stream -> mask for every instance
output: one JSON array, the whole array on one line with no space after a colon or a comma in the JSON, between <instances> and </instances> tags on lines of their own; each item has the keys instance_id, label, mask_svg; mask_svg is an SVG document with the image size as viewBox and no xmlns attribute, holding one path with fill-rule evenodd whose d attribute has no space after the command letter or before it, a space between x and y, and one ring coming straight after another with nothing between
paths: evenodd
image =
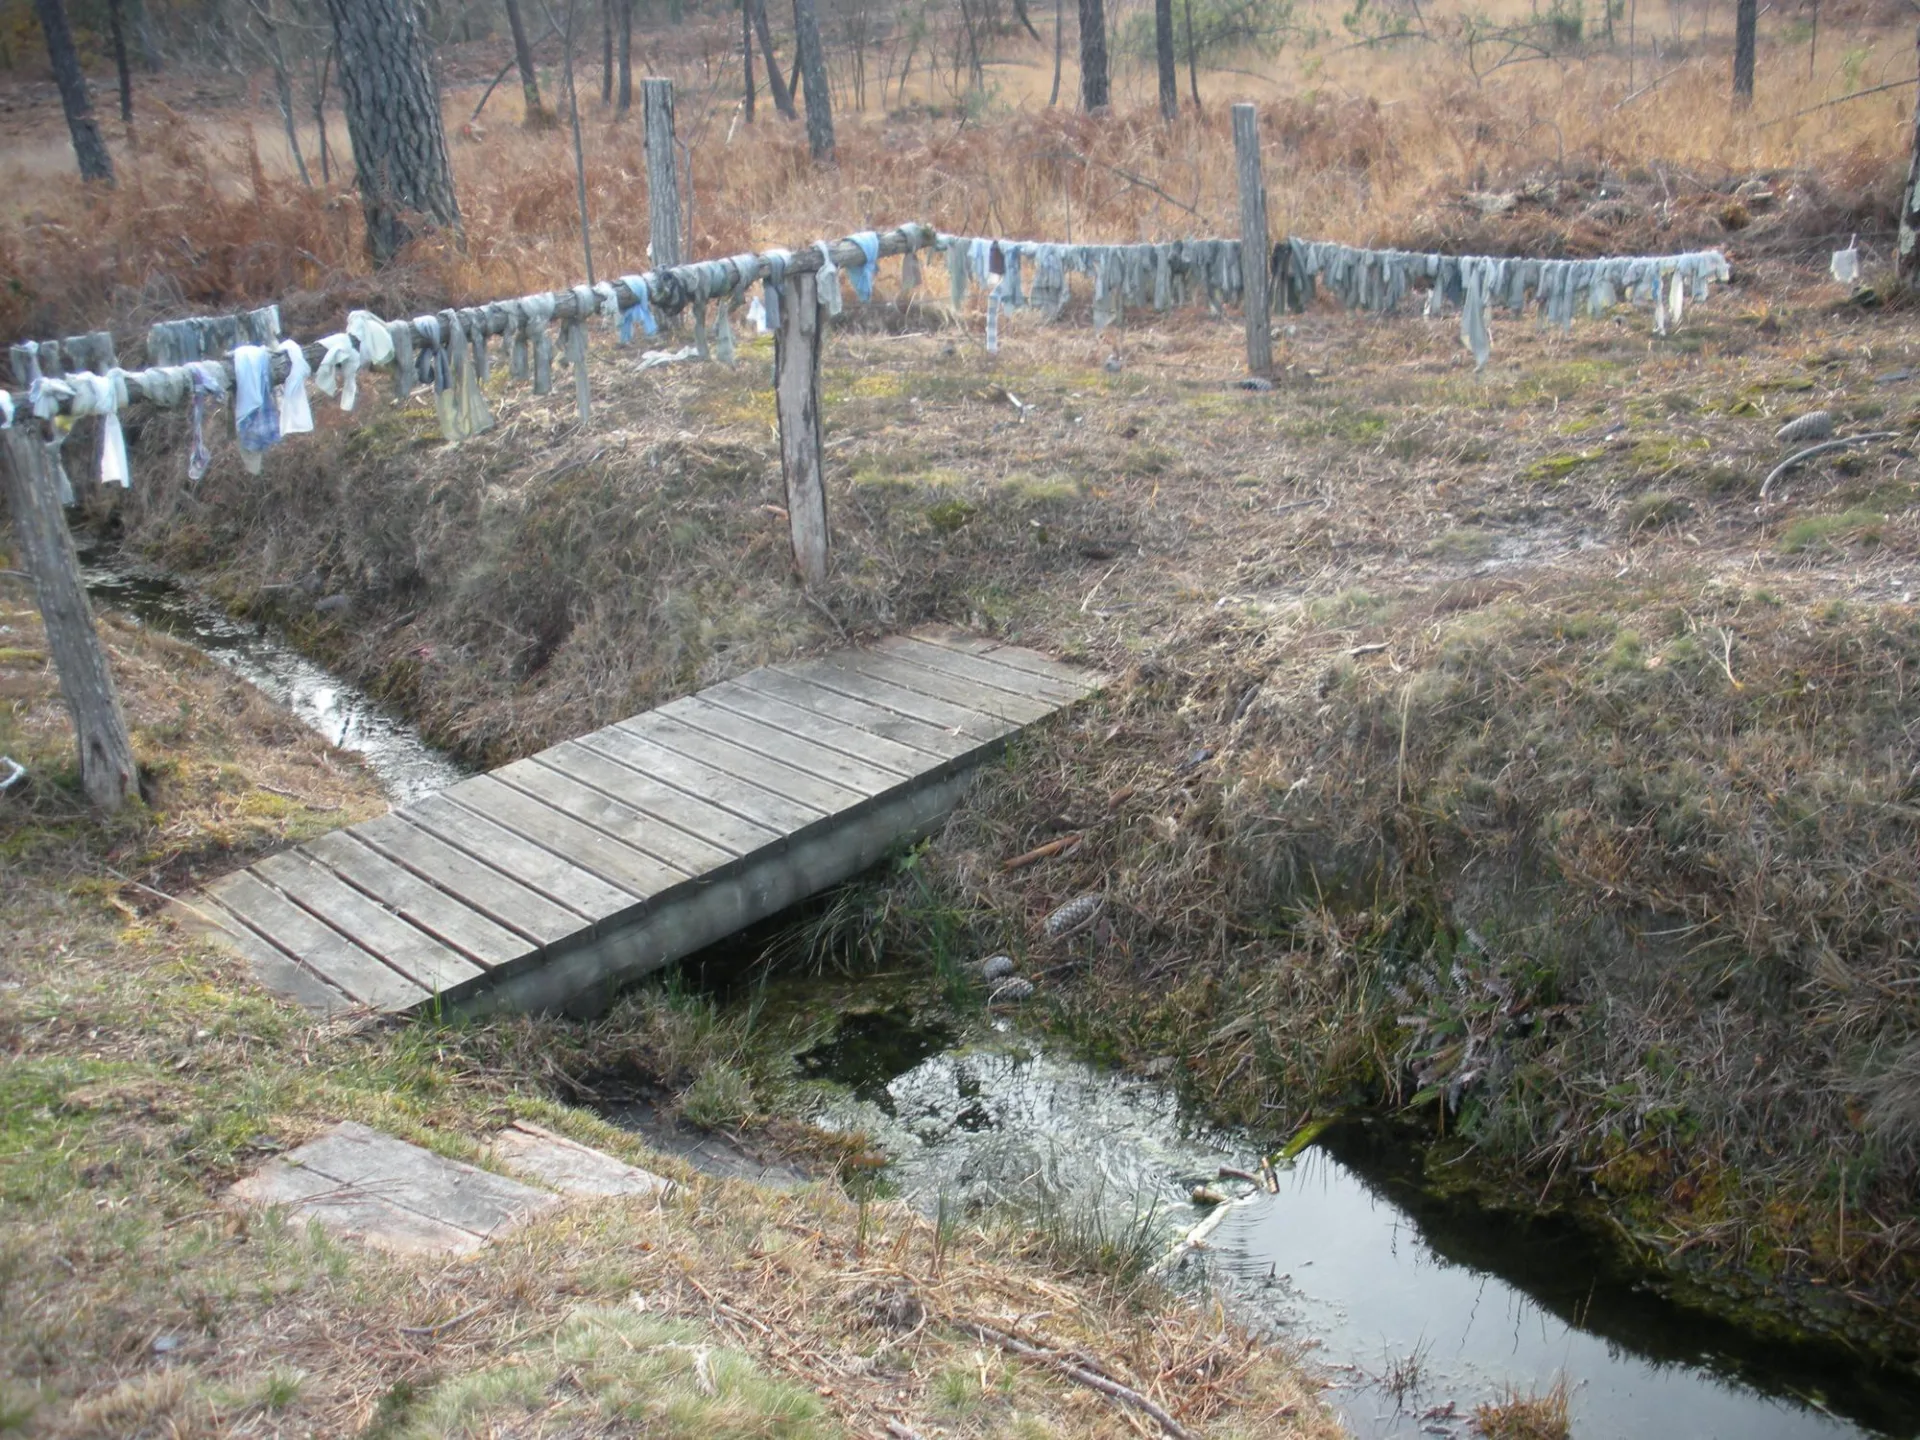
<instances>
[{"instance_id":1,"label":"stream","mask_svg":"<svg viewBox=\"0 0 1920 1440\"><path fill-rule=\"evenodd\" d=\"M867 1132L890 1157L887 1183L927 1213L1015 1204L1086 1241L1163 1257L1210 1212L1189 1197L1203 1182L1239 1194L1206 1245L1165 1270L1174 1283L1219 1293L1247 1323L1302 1352L1358 1440L1467 1436L1476 1403L1565 1383L1576 1440L1920 1437L1920 1376L1871 1364L1835 1347L1774 1342L1666 1302L1574 1226L1487 1210L1469 1199L1438 1194L1423 1176L1417 1142L1385 1121L1348 1121L1327 1130L1280 1176L1277 1195L1216 1179L1221 1166L1251 1169L1273 1140L1207 1126L1186 1115L1167 1084L1088 1065L998 1019L964 1034L937 1001L895 982L787 975L757 989L751 1003L823 1017L797 1065L820 1084L819 1125ZM121 568L96 551L82 557L92 598L197 647L289 708L333 743L364 756L395 805L443 789L469 773L359 691L256 627L233 619L164 576ZM724 1169L727 1156L692 1146L688 1159Z\"/></svg>"},{"instance_id":2,"label":"stream","mask_svg":"<svg viewBox=\"0 0 1920 1440\"><path fill-rule=\"evenodd\" d=\"M1575 1440L1671 1437L1765 1440L1920 1435L1920 1377L1863 1361L1838 1347L1776 1343L1662 1299L1571 1223L1527 1219L1436 1193L1422 1175L1417 1141L1388 1122L1347 1121L1328 1129L1280 1175L1277 1195L1217 1179L1221 1165L1250 1170L1274 1141L1195 1123L1164 1084L1086 1064L1003 1022L961 1041L941 1018L921 1019L911 1004L826 996L812 980L808 1005L842 1005L838 1031L797 1058L803 1072L834 1083L817 1122L870 1133L891 1158L890 1178L904 1197L927 1213L969 1211L1011 1200L1058 1223L1162 1255L1209 1213L1189 1198L1198 1183L1247 1196L1231 1206L1206 1246L1172 1271L1175 1282L1215 1290L1250 1325L1298 1348L1330 1383L1329 1398L1360 1440L1472 1435L1471 1412L1482 1401L1566 1386Z\"/></svg>"},{"instance_id":3,"label":"stream","mask_svg":"<svg viewBox=\"0 0 1920 1440\"><path fill-rule=\"evenodd\" d=\"M426 743L410 725L379 706L363 692L303 656L260 627L231 617L167 576L123 564L120 556L89 548L82 551L82 578L94 603L113 608L151 628L191 644L254 685L338 747L360 755L374 773L391 804L400 805L448 787L471 773L455 760Z\"/></svg>"}]
</instances>

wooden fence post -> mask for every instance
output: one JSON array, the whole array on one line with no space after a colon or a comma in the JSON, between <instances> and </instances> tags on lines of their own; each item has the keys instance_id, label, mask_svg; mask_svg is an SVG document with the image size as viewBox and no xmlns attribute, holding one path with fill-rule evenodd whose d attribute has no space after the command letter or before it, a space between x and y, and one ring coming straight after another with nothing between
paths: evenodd
<instances>
[{"instance_id":1,"label":"wooden fence post","mask_svg":"<svg viewBox=\"0 0 1920 1440\"><path fill-rule=\"evenodd\" d=\"M26 416L0 432L8 501L26 568L32 577L50 651L76 732L82 785L91 804L111 813L138 793L138 774L128 728L80 574L77 553L54 489L52 466L56 463L36 420Z\"/></svg>"},{"instance_id":2,"label":"wooden fence post","mask_svg":"<svg viewBox=\"0 0 1920 1440\"><path fill-rule=\"evenodd\" d=\"M681 202L677 182L672 81L664 78L644 78L642 84L645 148L648 176L649 227L653 269L677 266L684 263L680 220Z\"/></svg>"},{"instance_id":3,"label":"wooden fence post","mask_svg":"<svg viewBox=\"0 0 1920 1440\"><path fill-rule=\"evenodd\" d=\"M1269 379L1273 365L1269 284L1269 241L1267 207L1261 160L1257 108L1251 103L1234 104L1232 116L1241 214L1243 299L1249 374Z\"/></svg>"},{"instance_id":4,"label":"wooden fence post","mask_svg":"<svg viewBox=\"0 0 1920 1440\"><path fill-rule=\"evenodd\" d=\"M775 343L775 387L781 458L794 559L807 585L820 586L826 582L829 545L823 477L823 450L819 372L820 318L816 277L810 272L789 277L782 285L780 324Z\"/></svg>"}]
</instances>

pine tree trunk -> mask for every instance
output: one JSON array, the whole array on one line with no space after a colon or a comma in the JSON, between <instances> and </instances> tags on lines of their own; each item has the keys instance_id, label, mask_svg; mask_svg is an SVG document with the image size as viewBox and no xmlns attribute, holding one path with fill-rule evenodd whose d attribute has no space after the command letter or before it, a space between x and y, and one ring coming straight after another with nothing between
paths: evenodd
<instances>
[{"instance_id":1,"label":"pine tree trunk","mask_svg":"<svg viewBox=\"0 0 1920 1440\"><path fill-rule=\"evenodd\" d=\"M632 100L632 41L634 0L617 0L619 25L618 34L618 67L617 116L624 117L630 112Z\"/></svg>"},{"instance_id":2,"label":"pine tree trunk","mask_svg":"<svg viewBox=\"0 0 1920 1440\"><path fill-rule=\"evenodd\" d=\"M1082 109L1090 113L1106 109L1110 103L1106 30L1104 0L1079 0L1081 84Z\"/></svg>"},{"instance_id":3,"label":"pine tree trunk","mask_svg":"<svg viewBox=\"0 0 1920 1440\"><path fill-rule=\"evenodd\" d=\"M835 156L835 139L824 51L817 23L814 0L794 0L796 39L799 66L803 80L809 144L812 157L817 163L831 163Z\"/></svg>"},{"instance_id":4,"label":"pine tree trunk","mask_svg":"<svg viewBox=\"0 0 1920 1440\"><path fill-rule=\"evenodd\" d=\"M81 176L87 180L101 180L112 186L115 179L112 162L93 114L87 84L76 53L63 0L35 0L36 11L46 40L49 57L61 96Z\"/></svg>"},{"instance_id":5,"label":"pine tree trunk","mask_svg":"<svg viewBox=\"0 0 1920 1440\"><path fill-rule=\"evenodd\" d=\"M1920 272L1920 96L1917 96L1908 170L1903 192L1897 232L1896 275L1902 283L1911 286Z\"/></svg>"},{"instance_id":6,"label":"pine tree trunk","mask_svg":"<svg viewBox=\"0 0 1920 1440\"><path fill-rule=\"evenodd\" d=\"M1193 0L1184 0L1184 15L1191 100L1197 113L1202 109L1197 76L1197 57L1193 18Z\"/></svg>"},{"instance_id":7,"label":"pine tree trunk","mask_svg":"<svg viewBox=\"0 0 1920 1440\"><path fill-rule=\"evenodd\" d=\"M122 0L109 0L108 11L110 35L116 66L122 124L131 125L133 119L132 88L123 14Z\"/></svg>"},{"instance_id":8,"label":"pine tree trunk","mask_svg":"<svg viewBox=\"0 0 1920 1440\"><path fill-rule=\"evenodd\" d=\"M1734 102L1737 108L1745 108L1753 100L1758 0L1736 0L1736 33L1733 66L1733 84Z\"/></svg>"},{"instance_id":9,"label":"pine tree trunk","mask_svg":"<svg viewBox=\"0 0 1920 1440\"><path fill-rule=\"evenodd\" d=\"M613 103L614 78L614 52L615 46L613 9L615 0L601 0L602 40L602 85L601 102L604 107Z\"/></svg>"},{"instance_id":10,"label":"pine tree trunk","mask_svg":"<svg viewBox=\"0 0 1920 1440\"><path fill-rule=\"evenodd\" d=\"M768 76L768 87L777 111L785 120L796 120L798 116L791 89L784 76L775 51L764 0L747 0L753 10L753 18Z\"/></svg>"},{"instance_id":11,"label":"pine tree trunk","mask_svg":"<svg viewBox=\"0 0 1920 1440\"><path fill-rule=\"evenodd\" d=\"M326 0L338 47L340 79L370 248L376 263L387 263L413 236L417 221L458 231L460 222L441 112L426 41L409 0Z\"/></svg>"},{"instance_id":12,"label":"pine tree trunk","mask_svg":"<svg viewBox=\"0 0 1920 1440\"><path fill-rule=\"evenodd\" d=\"M515 58L522 82L524 106L523 125L533 129L544 126L548 119L541 102L536 68L519 0L504 0L507 17L515 51Z\"/></svg>"},{"instance_id":13,"label":"pine tree trunk","mask_svg":"<svg viewBox=\"0 0 1920 1440\"><path fill-rule=\"evenodd\" d=\"M1172 0L1155 0L1155 37L1158 78L1159 104L1163 119L1172 120L1177 116L1179 104L1173 28Z\"/></svg>"}]
</instances>

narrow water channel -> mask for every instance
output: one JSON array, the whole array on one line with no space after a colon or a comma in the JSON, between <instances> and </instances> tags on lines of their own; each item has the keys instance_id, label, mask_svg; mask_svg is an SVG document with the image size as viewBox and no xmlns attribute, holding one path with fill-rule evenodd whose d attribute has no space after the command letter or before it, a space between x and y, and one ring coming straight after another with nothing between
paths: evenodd
<instances>
[{"instance_id":1,"label":"narrow water channel","mask_svg":"<svg viewBox=\"0 0 1920 1440\"><path fill-rule=\"evenodd\" d=\"M317 665L260 628L234 618L166 576L141 570L106 552L82 551L82 577L95 603L113 608L156 630L192 644L260 689L334 744L363 757L393 804L400 805L450 786L471 773L450 757L426 743L411 726L382 708L361 691Z\"/></svg>"},{"instance_id":2,"label":"narrow water channel","mask_svg":"<svg viewBox=\"0 0 1920 1440\"><path fill-rule=\"evenodd\" d=\"M1217 1292L1248 1322L1299 1348L1330 1382L1330 1396L1359 1440L1466 1436L1479 1401L1566 1384L1576 1440L1812 1440L1816 1437L1920 1437L1920 1377L1857 1360L1834 1348L1776 1344L1665 1302L1573 1227L1497 1213L1432 1190L1410 1137L1384 1123L1352 1122L1328 1130L1280 1178L1279 1194L1242 1192L1202 1250L1170 1272L1174 1281ZM1167 1085L1087 1065L1002 1021L963 1035L935 1002L906 988L795 977L756 992L751 1003L832 1018L799 1060L801 1072L826 1083L818 1123L868 1132L890 1155L889 1183L926 1212L1015 1204L1113 1243L1162 1255L1209 1213L1189 1197L1226 1167L1248 1168L1272 1140L1206 1126L1186 1115ZM351 685L168 580L87 554L85 578L95 600L198 647L282 703L334 743L363 755L396 805L446 787L468 773Z\"/></svg>"},{"instance_id":3,"label":"narrow water channel","mask_svg":"<svg viewBox=\"0 0 1920 1440\"><path fill-rule=\"evenodd\" d=\"M1171 1245L1209 1213L1190 1200L1197 1183L1244 1193L1180 1277L1220 1293L1246 1321L1303 1349L1356 1437L1469 1436L1475 1404L1566 1384L1575 1440L1640 1440L1644 1437L1741 1440L1920 1435L1920 1377L1860 1361L1835 1348L1778 1344L1664 1301L1574 1227L1487 1211L1469 1199L1438 1196L1422 1177L1417 1144L1385 1123L1351 1122L1329 1130L1281 1175L1278 1195L1218 1181L1219 1167L1251 1168L1273 1141L1194 1123L1164 1085L1084 1064L1005 1024L958 1044L940 1019L922 1022L903 1004L877 1009L852 1004L837 1033L799 1058L803 1069L841 1084L821 1113L822 1124L869 1131L892 1157L891 1178L906 1198L929 1213L1011 1200L1056 1216L1098 1210L1103 1234L1130 1244L1144 1227L1160 1249Z\"/></svg>"}]
</instances>

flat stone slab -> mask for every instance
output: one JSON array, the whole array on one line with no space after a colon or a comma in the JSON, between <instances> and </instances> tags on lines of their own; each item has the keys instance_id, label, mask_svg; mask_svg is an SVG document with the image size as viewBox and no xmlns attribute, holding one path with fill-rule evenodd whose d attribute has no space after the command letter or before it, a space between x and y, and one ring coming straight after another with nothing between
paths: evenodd
<instances>
[{"instance_id":1,"label":"flat stone slab","mask_svg":"<svg viewBox=\"0 0 1920 1440\"><path fill-rule=\"evenodd\" d=\"M493 1156L501 1165L518 1175L568 1195L604 1197L656 1194L671 1188L670 1181L526 1121L518 1121L495 1136L490 1148Z\"/></svg>"},{"instance_id":2,"label":"flat stone slab","mask_svg":"<svg viewBox=\"0 0 1920 1440\"><path fill-rule=\"evenodd\" d=\"M354 1122L343 1122L322 1136L275 1160L231 1186L230 1197L249 1206L285 1205L297 1219L316 1221L331 1234L354 1239L394 1254L417 1256L470 1254L495 1237L562 1203L558 1194L439 1155Z\"/></svg>"}]
</instances>

